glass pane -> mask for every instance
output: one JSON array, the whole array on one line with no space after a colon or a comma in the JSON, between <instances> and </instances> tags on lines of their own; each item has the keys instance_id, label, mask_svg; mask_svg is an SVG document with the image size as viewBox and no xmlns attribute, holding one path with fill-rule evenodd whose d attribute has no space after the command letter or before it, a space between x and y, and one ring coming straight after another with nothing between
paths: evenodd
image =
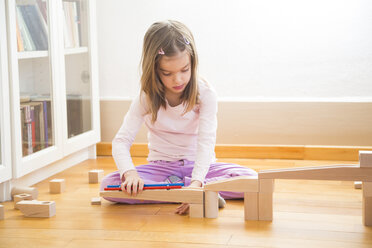
<instances>
[{"instance_id":1,"label":"glass pane","mask_svg":"<svg viewBox=\"0 0 372 248\"><path fill-rule=\"evenodd\" d=\"M64 30L65 60L66 94L68 133L68 138L81 134L92 129L91 98L90 62L90 53L88 38L88 1L84 0L78 1L80 0L70 1L63 1L64 19Z\"/></svg>"},{"instance_id":2,"label":"glass pane","mask_svg":"<svg viewBox=\"0 0 372 248\"><path fill-rule=\"evenodd\" d=\"M53 121L51 90L51 80L49 48L48 15L48 6L46 0L16 0L16 24L18 52L19 79L20 99L20 114L23 156L26 156L46 148L54 144L52 127Z\"/></svg>"}]
</instances>

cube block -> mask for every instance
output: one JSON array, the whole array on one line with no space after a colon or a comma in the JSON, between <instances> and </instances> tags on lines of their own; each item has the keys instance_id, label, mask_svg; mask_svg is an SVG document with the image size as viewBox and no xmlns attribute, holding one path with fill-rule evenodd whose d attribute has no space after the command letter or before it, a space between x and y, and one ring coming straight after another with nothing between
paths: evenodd
<instances>
[{"instance_id":1,"label":"cube block","mask_svg":"<svg viewBox=\"0 0 372 248\"><path fill-rule=\"evenodd\" d=\"M65 179L54 179L50 181L49 184L50 193L55 194L61 193L65 191Z\"/></svg>"},{"instance_id":2,"label":"cube block","mask_svg":"<svg viewBox=\"0 0 372 248\"><path fill-rule=\"evenodd\" d=\"M104 170L97 169L99 170L90 170L89 173L89 183L93 184L95 183L99 183L103 177L104 173Z\"/></svg>"}]
</instances>

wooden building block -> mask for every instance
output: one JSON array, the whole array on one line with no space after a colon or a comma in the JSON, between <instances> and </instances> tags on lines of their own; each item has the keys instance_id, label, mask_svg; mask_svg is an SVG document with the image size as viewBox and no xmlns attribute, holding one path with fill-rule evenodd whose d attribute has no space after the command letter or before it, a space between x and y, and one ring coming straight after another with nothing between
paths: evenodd
<instances>
[{"instance_id":1,"label":"wooden building block","mask_svg":"<svg viewBox=\"0 0 372 248\"><path fill-rule=\"evenodd\" d=\"M0 220L3 220L5 217L5 213L4 206L2 205L0 205Z\"/></svg>"},{"instance_id":2,"label":"wooden building block","mask_svg":"<svg viewBox=\"0 0 372 248\"><path fill-rule=\"evenodd\" d=\"M150 200L158 201L175 202L193 203L198 204L204 204L204 192L202 188L183 188L181 189L174 189L166 190L168 189L150 190L145 190L135 196L130 195L125 192L119 191L101 191L100 194L101 197L120 198L127 199Z\"/></svg>"},{"instance_id":3,"label":"wooden building block","mask_svg":"<svg viewBox=\"0 0 372 248\"><path fill-rule=\"evenodd\" d=\"M359 155L360 167L367 167L372 168L372 151L359 151Z\"/></svg>"},{"instance_id":4,"label":"wooden building block","mask_svg":"<svg viewBox=\"0 0 372 248\"><path fill-rule=\"evenodd\" d=\"M363 224L366 226L372 226L372 197L363 197L363 200L362 205L363 203L362 209L363 213L362 216L363 220Z\"/></svg>"},{"instance_id":5,"label":"wooden building block","mask_svg":"<svg viewBox=\"0 0 372 248\"><path fill-rule=\"evenodd\" d=\"M54 201L39 201L35 200L27 201L29 200L24 200L17 203L17 208L27 217L51 217L55 215L56 211L56 206Z\"/></svg>"},{"instance_id":6,"label":"wooden building block","mask_svg":"<svg viewBox=\"0 0 372 248\"><path fill-rule=\"evenodd\" d=\"M355 181L354 184L354 188L357 189L362 189L362 182L360 181Z\"/></svg>"},{"instance_id":7,"label":"wooden building block","mask_svg":"<svg viewBox=\"0 0 372 248\"><path fill-rule=\"evenodd\" d=\"M259 218L259 214L258 203L259 205L258 198L258 193L256 192L244 192L244 214L245 220L258 220Z\"/></svg>"},{"instance_id":8,"label":"wooden building block","mask_svg":"<svg viewBox=\"0 0 372 248\"><path fill-rule=\"evenodd\" d=\"M103 177L104 175L104 170L98 169L96 170L90 170L89 173L89 183L93 184L95 183L99 183Z\"/></svg>"},{"instance_id":9,"label":"wooden building block","mask_svg":"<svg viewBox=\"0 0 372 248\"><path fill-rule=\"evenodd\" d=\"M363 192L363 196L366 197L372 197L372 182L363 182L362 188Z\"/></svg>"},{"instance_id":10,"label":"wooden building block","mask_svg":"<svg viewBox=\"0 0 372 248\"><path fill-rule=\"evenodd\" d=\"M259 220L272 221L273 217L273 193L259 193L258 196L258 208Z\"/></svg>"},{"instance_id":11,"label":"wooden building block","mask_svg":"<svg viewBox=\"0 0 372 248\"><path fill-rule=\"evenodd\" d=\"M259 192L266 193L270 193L274 191L274 179L260 179L259 182Z\"/></svg>"},{"instance_id":12,"label":"wooden building block","mask_svg":"<svg viewBox=\"0 0 372 248\"><path fill-rule=\"evenodd\" d=\"M91 205L101 205L101 197L94 197L92 198L91 199Z\"/></svg>"},{"instance_id":13,"label":"wooden building block","mask_svg":"<svg viewBox=\"0 0 372 248\"><path fill-rule=\"evenodd\" d=\"M206 218L217 218L218 216L218 212L219 208L218 203L218 192L212 191L205 191L204 194L204 214Z\"/></svg>"},{"instance_id":14,"label":"wooden building block","mask_svg":"<svg viewBox=\"0 0 372 248\"><path fill-rule=\"evenodd\" d=\"M221 180L212 182L209 183L204 186L204 189L210 191L220 191L241 192L258 192L259 189L258 178L257 176L239 176L237 177L233 177L225 180Z\"/></svg>"},{"instance_id":15,"label":"wooden building block","mask_svg":"<svg viewBox=\"0 0 372 248\"><path fill-rule=\"evenodd\" d=\"M259 217L258 218L259 220L263 220L272 221L273 215L273 199L274 183L274 179L259 179L260 191L258 194L258 213Z\"/></svg>"},{"instance_id":16,"label":"wooden building block","mask_svg":"<svg viewBox=\"0 0 372 248\"><path fill-rule=\"evenodd\" d=\"M65 179L54 179L49 182L49 187L50 193L55 194L61 193L65 191Z\"/></svg>"},{"instance_id":17,"label":"wooden building block","mask_svg":"<svg viewBox=\"0 0 372 248\"><path fill-rule=\"evenodd\" d=\"M12 188L11 193L12 196L21 194L26 193L31 195L32 197L32 199L36 200L38 196L38 192L37 188L33 187L25 187L17 186Z\"/></svg>"},{"instance_id":18,"label":"wooden building block","mask_svg":"<svg viewBox=\"0 0 372 248\"><path fill-rule=\"evenodd\" d=\"M13 196L14 204L14 208L17 209L16 205L19 201L26 200L32 200L32 196L30 194L22 193L24 194L15 195Z\"/></svg>"},{"instance_id":19,"label":"wooden building block","mask_svg":"<svg viewBox=\"0 0 372 248\"><path fill-rule=\"evenodd\" d=\"M333 165L331 166L303 167L297 168L293 168L273 170L266 170L260 171L258 175L259 179L291 179L318 180L326 180L349 181L372 181L372 167L359 167L359 165Z\"/></svg>"},{"instance_id":20,"label":"wooden building block","mask_svg":"<svg viewBox=\"0 0 372 248\"><path fill-rule=\"evenodd\" d=\"M204 204L190 204L189 207L189 214L190 218L204 218Z\"/></svg>"}]
</instances>

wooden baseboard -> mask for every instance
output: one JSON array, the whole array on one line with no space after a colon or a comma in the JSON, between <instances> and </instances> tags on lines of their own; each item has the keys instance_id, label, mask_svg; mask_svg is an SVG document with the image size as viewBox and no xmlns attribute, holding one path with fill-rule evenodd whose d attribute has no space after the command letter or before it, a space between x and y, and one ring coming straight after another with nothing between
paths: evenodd
<instances>
[{"instance_id":1,"label":"wooden baseboard","mask_svg":"<svg viewBox=\"0 0 372 248\"><path fill-rule=\"evenodd\" d=\"M372 150L372 147L339 147L317 146L277 146L241 145L226 145L216 145L215 150L217 158L248 158L257 159L284 159L307 160L329 160L352 161L359 161L359 150ZM130 151L132 156L137 157L147 157L148 153L148 149L147 144L140 143L142 144L133 144ZM112 155L111 151L112 147L110 142L102 142L97 144L97 156L110 156Z\"/></svg>"}]
</instances>

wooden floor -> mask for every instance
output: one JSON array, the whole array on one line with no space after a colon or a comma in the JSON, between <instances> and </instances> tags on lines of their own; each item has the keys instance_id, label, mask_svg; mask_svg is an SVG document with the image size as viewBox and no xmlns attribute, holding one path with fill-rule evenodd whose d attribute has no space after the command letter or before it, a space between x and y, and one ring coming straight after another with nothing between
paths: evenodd
<instances>
[{"instance_id":1,"label":"wooden floor","mask_svg":"<svg viewBox=\"0 0 372 248\"><path fill-rule=\"evenodd\" d=\"M90 205L90 198L99 195L99 184L88 184L88 170L102 168L106 174L115 170L115 165L111 157L100 157L95 160L86 161L53 177L66 178L66 191L61 194L49 194L48 179L35 185L39 190L39 200L56 200L57 214L51 218L25 218L19 210L13 210L13 202L5 202L5 220L0 220L0 247L54 247L66 247L71 248L98 247L119 248L130 247L192 247L208 248L217 247L336 247L372 247L372 228L363 226L361 216L361 190L354 189L352 182L276 180L274 197L274 222L256 221L244 221L243 200L228 200L226 208L219 210L219 219L191 219L187 216L179 216L172 213L178 204L134 205L114 204L104 200L100 206ZM257 170L301 166L327 165L341 163L351 164L353 162L331 161L236 159L221 159L220 162L234 162ZM142 164L147 161L143 158L134 158L135 164Z\"/></svg>"}]
</instances>

